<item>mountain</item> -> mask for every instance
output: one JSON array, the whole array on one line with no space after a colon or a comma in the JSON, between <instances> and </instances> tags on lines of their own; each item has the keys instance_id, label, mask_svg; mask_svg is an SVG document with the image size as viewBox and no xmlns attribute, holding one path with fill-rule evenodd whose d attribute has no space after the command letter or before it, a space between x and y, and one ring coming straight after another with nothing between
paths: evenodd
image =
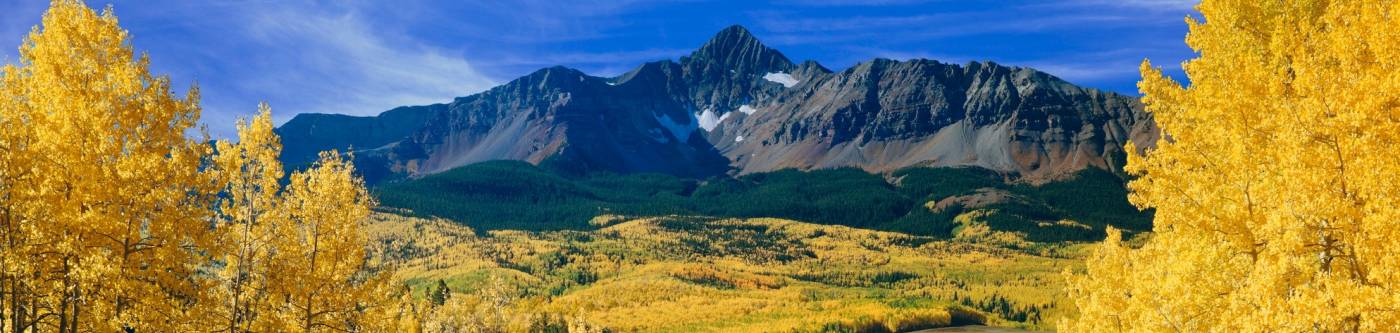
<instances>
[{"instance_id":1,"label":"mountain","mask_svg":"<svg viewBox=\"0 0 1400 333\"><path fill-rule=\"evenodd\" d=\"M283 162L290 167L300 167L314 162L320 151L330 149L348 150L352 149L373 149L398 141L422 127L430 116L440 112L445 109L444 103L425 106L413 106L399 107L382 113L374 117L362 117L334 114L300 114L274 130L283 140Z\"/></svg>"},{"instance_id":2,"label":"mountain","mask_svg":"<svg viewBox=\"0 0 1400 333\"><path fill-rule=\"evenodd\" d=\"M797 65L738 25L724 29L689 56L647 63L615 78L594 77L562 66L543 69L481 93L455 99L451 103L394 109L376 117L299 115L278 130L289 145L284 153L290 166L322 149L355 147L357 163L371 181L403 176L420 177L487 160L519 160L577 172L662 173L698 179L732 172L744 174L790 168L858 167L873 172L887 172L910 166L975 166L1034 179L1053 179L1090 167L1112 170L1122 163L1122 144L1130 139L1148 147L1158 136L1155 125L1136 98L1077 86L1034 69L979 62L957 65L928 60L896 61L878 58L835 73L810 60Z\"/></svg>"},{"instance_id":3,"label":"mountain","mask_svg":"<svg viewBox=\"0 0 1400 333\"><path fill-rule=\"evenodd\" d=\"M538 164L549 160L581 170L606 170L624 172L656 172L698 177L724 173L728 161L703 140L689 140L694 131L667 131L663 121L673 119L688 121L686 107L669 97L653 85L625 84L613 85L607 80L562 67L553 67L541 70L479 94L455 100L442 112L437 113L423 126L384 152L393 171L416 175L432 174L468 164L491 160L521 160Z\"/></svg>"},{"instance_id":4,"label":"mountain","mask_svg":"<svg viewBox=\"0 0 1400 333\"><path fill-rule=\"evenodd\" d=\"M1036 69L972 62L961 66L929 60L895 61L877 58L835 74L817 70L802 72L797 83L772 99L758 102L752 114L738 118L709 133L709 139L744 173L790 168L822 168L854 166L868 170L885 172L916 165L950 166L969 165L1031 177L1057 177L1091 166L1110 170L1123 162L1121 148L1128 138L1139 143L1155 142L1157 130L1136 98L1076 86Z\"/></svg>"}]
</instances>

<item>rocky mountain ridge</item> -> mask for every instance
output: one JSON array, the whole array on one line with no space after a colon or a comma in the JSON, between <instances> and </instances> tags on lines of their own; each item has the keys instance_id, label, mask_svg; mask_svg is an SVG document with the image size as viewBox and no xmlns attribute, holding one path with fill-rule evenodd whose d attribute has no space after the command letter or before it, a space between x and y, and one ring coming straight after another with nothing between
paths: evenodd
<instances>
[{"instance_id":1,"label":"rocky mountain ridge","mask_svg":"<svg viewBox=\"0 0 1400 333\"><path fill-rule=\"evenodd\" d=\"M1034 69L979 62L958 65L929 60L871 60L835 73L812 61L795 64L739 26L728 27L687 57L647 63L617 77L601 78L563 67L545 68L489 90L443 104L395 109L375 117L334 118L326 115L299 115L278 130L288 144L287 161L300 161L321 148L357 149L357 163L371 181L401 176L416 177L488 160L520 160L585 172L654 172L701 178L728 173L748 173L790 168L858 167L877 173L912 166L976 166L1029 178L1052 178L1089 167L1113 170L1122 160L1122 144L1131 139L1145 147L1156 141L1157 129L1136 98L1077 86Z\"/></svg>"}]
</instances>

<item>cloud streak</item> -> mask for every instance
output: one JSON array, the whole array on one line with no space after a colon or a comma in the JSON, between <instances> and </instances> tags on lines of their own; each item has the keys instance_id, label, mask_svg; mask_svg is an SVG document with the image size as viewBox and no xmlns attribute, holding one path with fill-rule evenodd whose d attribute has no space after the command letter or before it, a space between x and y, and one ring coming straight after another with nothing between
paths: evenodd
<instances>
[{"instance_id":1,"label":"cloud streak","mask_svg":"<svg viewBox=\"0 0 1400 333\"><path fill-rule=\"evenodd\" d=\"M257 64L267 67L261 72L270 74L239 81L239 89L250 91L264 91L301 112L333 113L368 115L397 106L442 102L483 90L495 85L495 81L483 75L458 53L420 44L402 36L387 36L373 30L358 12L339 14L326 14L304 11L282 11L255 15L247 31L255 42L272 47L291 47L277 53L295 53L295 57L270 57ZM289 97L283 92L293 92Z\"/></svg>"},{"instance_id":2,"label":"cloud streak","mask_svg":"<svg viewBox=\"0 0 1400 333\"><path fill-rule=\"evenodd\" d=\"M299 113L337 113L370 116L394 107L444 102L493 87L497 81L479 71L460 51L432 46L416 38L385 28L368 6L370 2L316 2L224 1L192 2L166 1L117 2L113 5L124 27L131 31L135 48L151 53L153 72L171 75L175 86L184 87L198 82L202 93L203 121L217 137L232 137L235 118L252 114L261 100L271 103L276 121L284 121ZM0 5L4 20L0 22L0 41L12 46L19 45L19 35L35 24L48 2L41 0L21 0ZM2 53L12 57L18 53Z\"/></svg>"},{"instance_id":3,"label":"cloud streak","mask_svg":"<svg viewBox=\"0 0 1400 333\"><path fill-rule=\"evenodd\" d=\"M252 3L233 1L200 3L171 1L167 3L115 4L118 14L133 33L135 47L151 51L154 69L171 74L179 84L197 81L201 87L204 121L217 137L232 137L232 125L236 117L252 115L259 101L268 101L274 109L274 119L282 123L298 113L335 113L370 116L397 106L438 103L493 87L497 81L479 71L460 51L436 47L384 26L363 4L354 2L321 3L303 2L276 2Z\"/></svg>"}]
</instances>

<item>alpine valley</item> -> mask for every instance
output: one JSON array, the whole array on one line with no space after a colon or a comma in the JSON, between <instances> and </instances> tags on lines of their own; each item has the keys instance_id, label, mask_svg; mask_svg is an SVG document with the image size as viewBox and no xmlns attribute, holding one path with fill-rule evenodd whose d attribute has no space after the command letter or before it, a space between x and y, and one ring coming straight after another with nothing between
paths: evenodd
<instances>
[{"instance_id":1,"label":"alpine valley","mask_svg":"<svg viewBox=\"0 0 1400 333\"><path fill-rule=\"evenodd\" d=\"M598 77L565 67L544 68L491 89L440 104L399 107L372 117L302 113L278 128L287 168L305 168L324 150L348 151L381 205L370 228L375 259L393 265L418 296L458 294L475 301L458 305L507 304L508 313L492 312L502 323L545 314L562 315L615 331L903 331L968 323L1047 330L1066 309L1061 271L1080 269L1086 243L1102 240L1109 225L1135 236L1151 229L1152 215L1128 203L1123 166L1128 141L1148 150L1160 133L1136 97L1079 87L1042 71L987 62L952 64L931 60L869 60L836 72L812 61L797 63L762 43L742 26L730 26L681 59L649 62L616 77Z\"/></svg>"}]
</instances>

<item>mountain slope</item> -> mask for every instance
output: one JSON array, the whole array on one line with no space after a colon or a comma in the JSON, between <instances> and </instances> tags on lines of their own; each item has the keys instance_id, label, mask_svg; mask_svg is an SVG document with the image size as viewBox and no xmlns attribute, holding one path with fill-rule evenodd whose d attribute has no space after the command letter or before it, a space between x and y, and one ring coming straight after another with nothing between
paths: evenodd
<instances>
[{"instance_id":1,"label":"mountain slope","mask_svg":"<svg viewBox=\"0 0 1400 333\"><path fill-rule=\"evenodd\" d=\"M723 173L728 162L702 140L689 141L692 132L665 131L663 122L670 119L685 119L684 107L647 85L624 84L613 86L603 79L586 75L576 70L552 66L482 93L459 99L447 105L446 111L434 115L427 124L385 152L393 170L413 175L430 174L477 162L502 159L526 161L537 164L549 160L581 171L600 170L627 172L660 172L686 176L702 177Z\"/></svg>"},{"instance_id":2,"label":"mountain slope","mask_svg":"<svg viewBox=\"0 0 1400 333\"><path fill-rule=\"evenodd\" d=\"M788 168L821 168L854 166L873 171L889 171L915 165L950 166L968 165L1033 177L1059 177L1087 167L1110 169L1123 162L1121 148L1128 138L1140 143L1155 141L1156 129L1135 98L1078 87L1034 69L975 62L962 66L927 60L899 61L876 59L835 74L812 73L768 105L759 106L756 112L710 134L711 141L744 173Z\"/></svg>"},{"instance_id":3,"label":"mountain slope","mask_svg":"<svg viewBox=\"0 0 1400 333\"><path fill-rule=\"evenodd\" d=\"M425 176L477 162L500 159L525 161L577 172L651 172L700 178L727 173L749 173L791 168L859 167L868 171L887 172L910 166L976 166L1032 179L1055 179L1089 167L1112 170L1122 162L1122 144L1130 139L1147 148L1156 138L1157 129L1136 98L1077 86L1033 69L978 62L958 66L929 60L895 61L878 58L835 73L812 61L795 64L738 25L723 30L687 57L648 63L615 78L599 78L562 66L543 69L482 93L460 98L449 103L416 108L414 119L393 124L417 124L370 132L365 139L336 138L349 132L352 137L365 120L350 121L334 130L307 131L301 116L283 126L284 141L313 143L287 151L288 161L305 161L315 149L365 147L356 163L382 178Z\"/></svg>"}]
</instances>

